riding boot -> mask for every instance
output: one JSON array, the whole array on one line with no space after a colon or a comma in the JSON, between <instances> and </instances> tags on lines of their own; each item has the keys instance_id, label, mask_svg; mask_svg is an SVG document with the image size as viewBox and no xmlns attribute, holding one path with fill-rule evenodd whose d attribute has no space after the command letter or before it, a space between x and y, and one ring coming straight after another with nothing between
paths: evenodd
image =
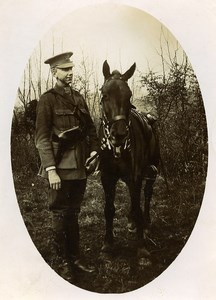
<instances>
[{"instance_id":1,"label":"riding boot","mask_svg":"<svg viewBox=\"0 0 216 300\"><path fill-rule=\"evenodd\" d=\"M73 272L75 273L78 271L82 271L87 273L91 273L94 272L94 268L89 266L86 264L81 260L79 242L80 238L79 229L78 217L78 213L74 213L69 215L68 215L66 220L66 237L67 251L68 255L72 268Z\"/></svg>"},{"instance_id":2,"label":"riding boot","mask_svg":"<svg viewBox=\"0 0 216 300\"><path fill-rule=\"evenodd\" d=\"M66 216L66 237L67 253L70 260L74 260L74 258L79 257L80 253L79 245L80 237L78 219L78 213L74 213Z\"/></svg>"},{"instance_id":3,"label":"riding boot","mask_svg":"<svg viewBox=\"0 0 216 300\"><path fill-rule=\"evenodd\" d=\"M66 223L66 218L63 214L59 213L53 213L53 219L54 243L54 254L52 263L51 267L62 277L67 280L71 282L73 282L74 278L72 270L69 261L68 257L67 242L66 227L67 221Z\"/></svg>"}]
</instances>

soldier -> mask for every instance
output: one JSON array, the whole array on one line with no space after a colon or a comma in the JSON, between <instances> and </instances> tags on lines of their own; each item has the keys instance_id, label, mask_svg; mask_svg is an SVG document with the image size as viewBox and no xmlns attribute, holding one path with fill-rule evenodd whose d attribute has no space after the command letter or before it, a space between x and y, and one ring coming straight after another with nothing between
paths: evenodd
<instances>
[{"instance_id":1,"label":"soldier","mask_svg":"<svg viewBox=\"0 0 216 300\"><path fill-rule=\"evenodd\" d=\"M55 235L55 248L59 257L61 258L62 273L67 280L73 280L73 275L75 270L81 270L89 273L94 270L83 263L80 258L79 239L79 232L78 215L80 211L80 205L85 192L88 170L93 168L95 161L90 158L96 157L99 150L99 145L95 127L91 118L86 102L79 92L71 88L73 74L72 69L74 65L70 58L73 52L67 52L53 57L45 61L45 64L49 64L51 69L52 74L56 80L56 84L54 88L49 90L42 95L37 106L36 131L35 140L41 161L41 167L38 174L48 179L49 185L48 199L53 218L53 227Z\"/></svg>"}]
</instances>

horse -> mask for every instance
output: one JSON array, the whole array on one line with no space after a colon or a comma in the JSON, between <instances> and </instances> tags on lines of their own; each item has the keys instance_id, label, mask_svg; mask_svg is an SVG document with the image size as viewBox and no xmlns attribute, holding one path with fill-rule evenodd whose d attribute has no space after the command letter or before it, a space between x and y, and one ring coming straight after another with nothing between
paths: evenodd
<instances>
[{"instance_id":1,"label":"horse","mask_svg":"<svg viewBox=\"0 0 216 300\"><path fill-rule=\"evenodd\" d=\"M111 73L109 64L104 60L102 71L103 69L104 82L101 88L101 122L99 130L99 138L101 143L100 166L101 180L105 197L105 203L104 212L106 226L104 241L102 251L106 252L112 249L114 240L113 229L113 221L115 213L115 208L114 201L115 197L116 185L119 179L125 182L128 187L130 196L130 212L128 216L128 229L137 234L138 250L145 247L144 229L148 228L151 222L150 215L150 204L153 192L153 186L156 179L159 160L159 145L151 126L144 115L136 111L136 107L132 105L130 100L132 93L127 83L128 79L132 77L136 68L136 62L122 75L117 69ZM145 202L143 211L140 206L142 183L145 178L146 180L144 190Z\"/></svg>"}]
</instances>

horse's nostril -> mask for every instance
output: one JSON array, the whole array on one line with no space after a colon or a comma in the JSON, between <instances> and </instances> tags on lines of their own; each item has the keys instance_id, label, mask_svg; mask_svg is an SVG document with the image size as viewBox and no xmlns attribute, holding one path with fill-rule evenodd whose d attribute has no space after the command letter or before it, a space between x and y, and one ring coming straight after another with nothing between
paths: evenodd
<instances>
[{"instance_id":1,"label":"horse's nostril","mask_svg":"<svg viewBox=\"0 0 216 300\"><path fill-rule=\"evenodd\" d=\"M112 129L110 133L111 135L111 136L117 139L124 139L127 135L127 131L126 130L122 131L120 131L113 129L113 131Z\"/></svg>"},{"instance_id":2,"label":"horse's nostril","mask_svg":"<svg viewBox=\"0 0 216 300\"><path fill-rule=\"evenodd\" d=\"M127 133L124 133L120 134L116 134L115 137L117 139L122 139L126 137L127 135Z\"/></svg>"}]
</instances>

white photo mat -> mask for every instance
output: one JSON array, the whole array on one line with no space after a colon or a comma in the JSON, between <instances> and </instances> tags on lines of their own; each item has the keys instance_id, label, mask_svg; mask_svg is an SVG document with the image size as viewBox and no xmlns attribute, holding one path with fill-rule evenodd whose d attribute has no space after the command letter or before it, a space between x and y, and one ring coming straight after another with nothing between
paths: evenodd
<instances>
[{"instance_id":1,"label":"white photo mat","mask_svg":"<svg viewBox=\"0 0 216 300\"><path fill-rule=\"evenodd\" d=\"M0 298L5 300L16 299L20 300L63 299L134 299L197 300L216 299L216 241L215 237L216 231L215 173L216 167L216 91L215 87L216 69L216 5L214 0L191 1L179 0L144 0L140 1L134 0L105 1L95 0L67 0L63 1L57 0L21 0L17 1L13 0L7 2L0 1L0 73L1 77L0 84L1 88L0 107L0 157L1 161L0 178ZM107 2L132 6L143 10L162 22L173 34L185 51L198 78L203 97L206 112L209 138L209 166L204 199L198 219L191 236L181 253L168 269L153 281L142 288L126 294L106 295L91 293L73 286L62 279L49 268L33 244L23 222L16 199L13 183L10 161L10 132L12 113L20 80L27 62L34 48L46 32L67 14L86 5L99 4Z\"/></svg>"}]
</instances>

